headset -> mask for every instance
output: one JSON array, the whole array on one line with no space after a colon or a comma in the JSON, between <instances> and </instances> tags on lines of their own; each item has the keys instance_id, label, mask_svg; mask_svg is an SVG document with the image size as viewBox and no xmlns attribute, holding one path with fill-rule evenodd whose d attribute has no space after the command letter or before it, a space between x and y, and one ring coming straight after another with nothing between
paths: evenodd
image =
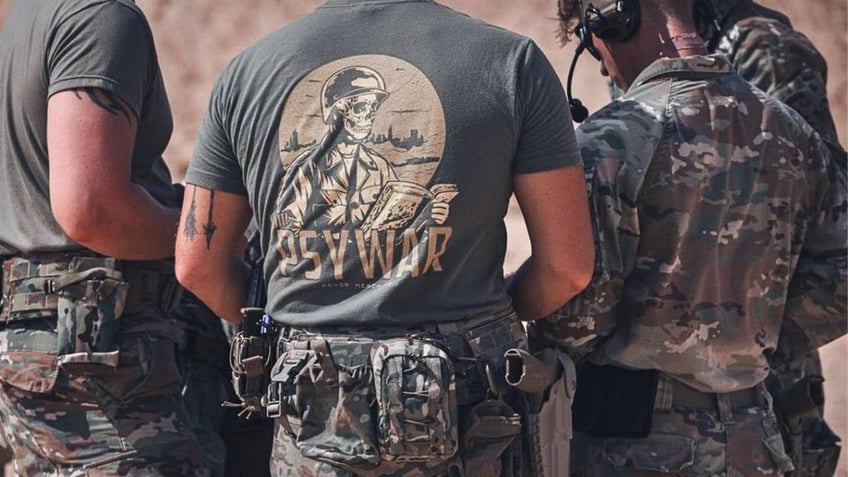
<instances>
[{"instance_id":1,"label":"headset","mask_svg":"<svg viewBox=\"0 0 848 477\"><path fill-rule=\"evenodd\" d=\"M592 43L592 35L609 42L623 42L632 36L638 28L641 20L641 10L639 0L598 0L591 2L584 8L583 0L576 0L583 17L577 26L575 32L579 40L577 48L570 67L567 82L567 97L573 120L579 123L585 120L588 116L588 110L579 99L572 97L572 82L577 60L584 50L589 52L596 60L601 61L601 56Z\"/></svg>"}]
</instances>

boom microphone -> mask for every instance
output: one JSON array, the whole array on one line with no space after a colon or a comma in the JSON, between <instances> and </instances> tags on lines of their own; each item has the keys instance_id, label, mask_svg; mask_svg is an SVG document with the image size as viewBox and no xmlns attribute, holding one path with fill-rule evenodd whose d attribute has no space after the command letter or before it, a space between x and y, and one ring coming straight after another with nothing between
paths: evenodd
<instances>
[{"instance_id":1,"label":"boom microphone","mask_svg":"<svg viewBox=\"0 0 848 477\"><path fill-rule=\"evenodd\" d=\"M584 121L588 117L589 113L588 110L579 99L573 97L572 90L573 77L577 61L579 57L585 49L585 45L581 42L575 52L575 54L572 60L567 80L567 97L570 110L573 121L580 123Z\"/></svg>"}]
</instances>

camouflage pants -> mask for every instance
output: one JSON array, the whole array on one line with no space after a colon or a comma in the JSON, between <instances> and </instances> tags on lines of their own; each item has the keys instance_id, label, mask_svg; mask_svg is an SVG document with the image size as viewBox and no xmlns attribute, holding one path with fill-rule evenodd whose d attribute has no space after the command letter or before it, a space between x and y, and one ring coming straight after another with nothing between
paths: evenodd
<instances>
[{"instance_id":1,"label":"camouflage pants","mask_svg":"<svg viewBox=\"0 0 848 477\"><path fill-rule=\"evenodd\" d=\"M277 477L411 477L437 477L461 475L460 471L455 469L449 473L448 464L442 463L410 463L404 464L381 462L379 467L371 471L360 471L356 472L304 457L291 439L277 426L271 462L271 475Z\"/></svg>"},{"instance_id":2,"label":"camouflage pants","mask_svg":"<svg viewBox=\"0 0 848 477\"><path fill-rule=\"evenodd\" d=\"M712 409L676 408L655 411L650 436L643 438L589 438L587 443L585 475L603 477L661 477L665 476L712 477L772 476L781 475L787 470L788 461L774 414L769 407L755 407L735 410L724 417Z\"/></svg>"},{"instance_id":3,"label":"camouflage pants","mask_svg":"<svg viewBox=\"0 0 848 477\"><path fill-rule=\"evenodd\" d=\"M174 357L174 343L148 335L124 335L120 341L120 360L117 369L101 365L56 366L55 357L45 353L30 353L44 358L21 364L19 375L4 373L0 395L0 420L13 451L15 473L25 476L175 476L206 475L179 396L180 377ZM30 342L56 340L55 333L49 327L39 330L17 328L0 330L0 344L7 345L11 334L29 334ZM43 385L36 392L29 390L25 373L35 373L29 383L41 380ZM2 366L13 368L17 363L3 362Z\"/></svg>"},{"instance_id":4,"label":"camouflage pants","mask_svg":"<svg viewBox=\"0 0 848 477\"><path fill-rule=\"evenodd\" d=\"M424 462L399 462L381 461L377 467L367 470L350 470L303 456L301 451L280 425L276 425L271 462L271 475L277 477L471 477L517 477L530 476L529 470L525 466L530 464L521 460L521 438L517 437L514 441L498 436L486 442L488 448L480 451L479 448L470 450L462 445L455 457L446 462L435 460ZM462 406L457 413L461 416L467 416L472 413L473 406ZM467 425L461 426L461 432L468 429Z\"/></svg>"}]
</instances>

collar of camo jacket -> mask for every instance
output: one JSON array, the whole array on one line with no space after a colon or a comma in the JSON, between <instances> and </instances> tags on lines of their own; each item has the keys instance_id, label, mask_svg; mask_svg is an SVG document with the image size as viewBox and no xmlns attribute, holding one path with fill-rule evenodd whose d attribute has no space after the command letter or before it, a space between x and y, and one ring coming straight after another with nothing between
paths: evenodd
<instances>
[{"instance_id":1,"label":"collar of camo jacket","mask_svg":"<svg viewBox=\"0 0 848 477\"><path fill-rule=\"evenodd\" d=\"M727 58L721 54L713 54L704 56L698 55L680 58L662 58L655 61L642 71L633 82L631 89L656 79L668 76L679 76L680 74L691 73L723 74L733 71L732 67Z\"/></svg>"}]
</instances>

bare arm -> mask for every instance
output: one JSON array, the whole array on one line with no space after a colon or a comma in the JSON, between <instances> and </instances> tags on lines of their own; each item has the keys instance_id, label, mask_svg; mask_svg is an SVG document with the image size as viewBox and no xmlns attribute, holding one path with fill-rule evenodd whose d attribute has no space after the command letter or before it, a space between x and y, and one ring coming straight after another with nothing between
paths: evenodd
<instances>
[{"instance_id":1,"label":"bare arm","mask_svg":"<svg viewBox=\"0 0 848 477\"><path fill-rule=\"evenodd\" d=\"M515 308L521 320L535 320L552 313L584 288L592 277L594 262L594 248L583 168L578 165L546 172L518 175L514 179L514 190L526 222L531 243L532 255L515 278L512 293Z\"/></svg>"},{"instance_id":2,"label":"bare arm","mask_svg":"<svg viewBox=\"0 0 848 477\"><path fill-rule=\"evenodd\" d=\"M178 209L161 206L145 189L131 182L131 162L138 122L136 116L125 103L107 91L94 88L83 88L58 93L49 98L47 116L47 139L49 154L49 183L51 207L55 218L64 231L74 240L86 247L103 254L123 259L144 260L173 256L173 241L178 219Z\"/></svg>"},{"instance_id":3,"label":"bare arm","mask_svg":"<svg viewBox=\"0 0 848 477\"><path fill-rule=\"evenodd\" d=\"M244 232L252 215L246 197L240 195L207 189L189 184L186 188L176 246L176 271L178 280L210 308L217 315L234 323L240 323L240 309L246 302L249 277L249 268L242 260Z\"/></svg>"}]
</instances>

